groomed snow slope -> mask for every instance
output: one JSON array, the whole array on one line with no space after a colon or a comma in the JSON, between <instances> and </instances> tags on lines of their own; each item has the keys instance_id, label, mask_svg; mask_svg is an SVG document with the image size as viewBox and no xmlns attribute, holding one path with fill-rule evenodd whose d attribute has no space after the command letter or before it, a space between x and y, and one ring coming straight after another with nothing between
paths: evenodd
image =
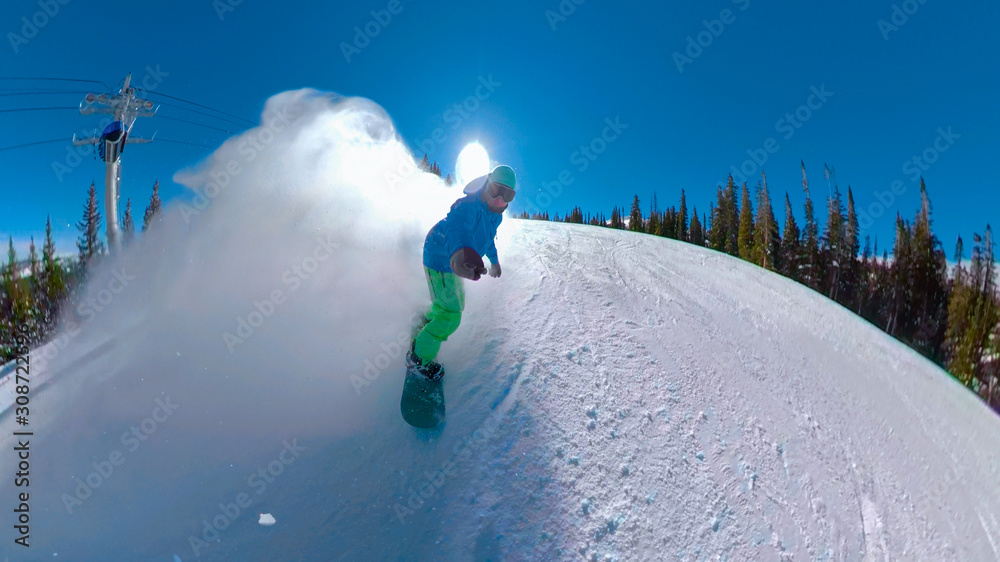
<instances>
[{"instance_id":1,"label":"groomed snow slope","mask_svg":"<svg viewBox=\"0 0 1000 562\"><path fill-rule=\"evenodd\" d=\"M285 352L278 312L248 343L236 353L259 362L258 373L241 362L242 374L212 361L221 343L176 338L171 349L148 350L158 334L148 319L113 334L87 329L50 363L56 382L36 397L42 422L32 453L32 548L20 550L6 537L0 551L16 560L107 560L174 560L262 560L994 560L1000 557L1000 423L984 406L933 365L839 306L801 286L726 255L665 239L586 226L507 220L500 231L504 277L467 283L467 311L461 329L443 348L448 419L441 431L418 431L404 425L397 410L403 360L396 355L371 385L354 389L341 374L331 391L364 405L345 426L281 424L289 417L315 418L307 391L322 393L323 385L287 392L281 385L298 371L362 373L364 362L356 358L339 370L293 360L329 352L322 333ZM170 395L178 407L132 452L119 439L120 434L154 412L154 398ZM126 460L69 514L64 498L116 448ZM356 353L374 360L404 326L398 323ZM269 385L269 403L238 403L248 379ZM203 373L204 385L194 391L170 382L187 369ZM329 322L318 300L309 298L286 305L312 307ZM3 509L14 501L10 478L3 478ZM6 437L17 428L6 414L0 428ZM274 526L257 525L261 511L277 518ZM4 473L8 475L11 445L4 441ZM233 514L241 493L253 503ZM295 455L281 451L295 440Z\"/></svg>"}]
</instances>

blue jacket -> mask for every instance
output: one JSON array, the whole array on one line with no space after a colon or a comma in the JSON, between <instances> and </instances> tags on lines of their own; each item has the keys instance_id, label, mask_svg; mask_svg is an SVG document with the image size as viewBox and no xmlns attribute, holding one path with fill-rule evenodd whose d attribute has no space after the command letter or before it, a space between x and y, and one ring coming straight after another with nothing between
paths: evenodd
<instances>
[{"instance_id":1,"label":"blue jacket","mask_svg":"<svg viewBox=\"0 0 1000 562\"><path fill-rule=\"evenodd\" d=\"M502 214L493 213L481 198L482 187L455 202L445 219L441 220L428 232L423 249L423 265L435 271L451 273L450 260L452 254L460 248L467 247L474 249L480 256L486 255L492 264L498 263L498 257L494 239L498 228L502 220Z\"/></svg>"}]
</instances>

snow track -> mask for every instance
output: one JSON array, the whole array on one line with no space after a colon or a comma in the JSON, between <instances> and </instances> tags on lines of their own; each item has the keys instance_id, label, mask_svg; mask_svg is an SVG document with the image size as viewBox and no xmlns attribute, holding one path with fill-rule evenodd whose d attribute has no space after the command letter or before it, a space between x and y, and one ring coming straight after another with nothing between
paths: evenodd
<instances>
[{"instance_id":1,"label":"snow track","mask_svg":"<svg viewBox=\"0 0 1000 562\"><path fill-rule=\"evenodd\" d=\"M200 560L845 560L995 560L1000 540L1000 423L985 407L936 367L834 303L797 284L730 257L662 238L576 225L507 220L502 227L503 278L467 284L467 307L462 327L442 349L448 422L435 431L414 430L398 419L398 383L383 386L365 427L347 436L304 438L309 451L248 508L276 515L275 527L256 526L256 516L241 518L201 552ZM197 448L170 458L160 452L154 473L142 479L169 491L173 477L212 481L197 493L144 500L169 514L170 532L151 516L131 522L129 538L122 538L113 523L136 513L116 498L132 489L124 476L72 517L65 514L59 498L65 486L39 493L38 508L51 510L36 558L88 559L106 552L167 560L174 552L193 560L187 534L245 487L246 469L272 460L273 451L247 442L249 457L231 474L225 463L201 465ZM83 518L102 522L84 537L72 529ZM187 440L178 423L163 429L164 439Z\"/></svg>"}]
</instances>

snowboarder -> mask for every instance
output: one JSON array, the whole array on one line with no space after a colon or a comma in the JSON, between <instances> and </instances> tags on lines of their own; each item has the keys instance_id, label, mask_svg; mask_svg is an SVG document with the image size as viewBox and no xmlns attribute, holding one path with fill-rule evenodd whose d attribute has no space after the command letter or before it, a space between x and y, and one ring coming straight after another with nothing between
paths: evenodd
<instances>
[{"instance_id":1,"label":"snowboarder","mask_svg":"<svg viewBox=\"0 0 1000 562\"><path fill-rule=\"evenodd\" d=\"M491 277L498 278L501 274L495 243L497 229L502 220L502 213L515 196L516 180L514 172L509 166L499 165L488 174L471 181L464 190L467 195L454 203L445 219L438 222L426 236L423 253L423 263L432 301L431 307L425 315L426 322L417 329L406 359L408 370L416 372L431 381L439 380L444 374L443 366L434 361L441 345L459 326L464 305L463 278L475 281L488 272ZM486 269L482 259L483 254L490 259L490 269Z\"/></svg>"}]
</instances>

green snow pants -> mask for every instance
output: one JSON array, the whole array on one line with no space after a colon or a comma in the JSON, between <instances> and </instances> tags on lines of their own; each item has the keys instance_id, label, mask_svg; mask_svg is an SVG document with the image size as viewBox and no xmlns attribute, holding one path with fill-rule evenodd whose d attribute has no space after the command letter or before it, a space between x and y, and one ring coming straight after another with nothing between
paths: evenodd
<instances>
[{"instance_id":1,"label":"green snow pants","mask_svg":"<svg viewBox=\"0 0 1000 562\"><path fill-rule=\"evenodd\" d=\"M416 334L414 349L416 355L423 361L434 361L439 351L441 343L458 329L465 302L465 296L461 278L451 272L445 273L437 271L424 267L432 302L430 309L425 315L427 322Z\"/></svg>"}]
</instances>

